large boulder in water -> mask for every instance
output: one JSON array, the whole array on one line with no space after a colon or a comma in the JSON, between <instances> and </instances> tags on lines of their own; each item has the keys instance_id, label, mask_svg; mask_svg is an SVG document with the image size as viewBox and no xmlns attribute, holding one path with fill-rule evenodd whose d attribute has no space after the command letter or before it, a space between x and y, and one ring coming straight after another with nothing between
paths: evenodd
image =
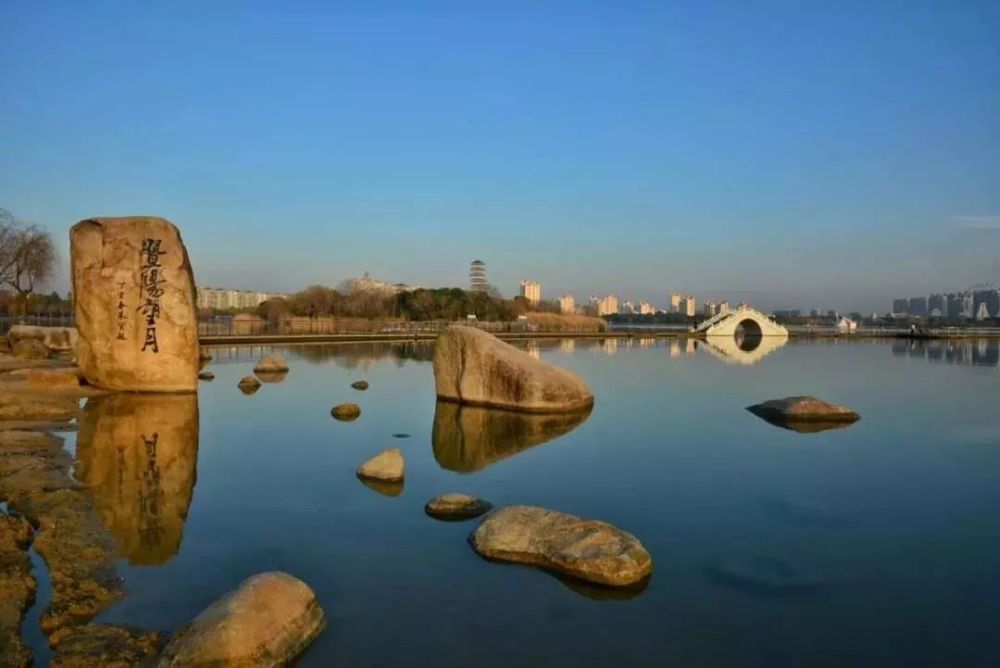
<instances>
[{"instance_id":1,"label":"large boulder in water","mask_svg":"<svg viewBox=\"0 0 1000 668\"><path fill-rule=\"evenodd\" d=\"M492 559L534 565L587 581L610 586L630 586L642 581L652 573L652 558L636 537L605 522L583 519L572 515L531 506L509 506L500 509L486 517L469 538L471 545L480 555Z\"/></svg>"},{"instance_id":2,"label":"large boulder in water","mask_svg":"<svg viewBox=\"0 0 1000 668\"><path fill-rule=\"evenodd\" d=\"M78 334L77 361L89 384L108 389L132 391L196 391L199 362L194 282L188 256L177 227L163 219L153 217L90 218L76 224L70 232L73 287Z\"/></svg>"},{"instance_id":3,"label":"large boulder in water","mask_svg":"<svg viewBox=\"0 0 1000 668\"><path fill-rule=\"evenodd\" d=\"M587 384L573 373L536 359L491 335L475 328L452 325L437 338L433 363L437 395L439 399L474 405L537 413L551 413L581 410L593 405L593 395Z\"/></svg>"},{"instance_id":4,"label":"large boulder in water","mask_svg":"<svg viewBox=\"0 0 1000 668\"><path fill-rule=\"evenodd\" d=\"M216 666L265 667L289 665L319 634L325 626L325 615L312 589L299 579L282 572L268 572L249 577L236 590L219 598L174 636L159 658L158 667Z\"/></svg>"}]
</instances>

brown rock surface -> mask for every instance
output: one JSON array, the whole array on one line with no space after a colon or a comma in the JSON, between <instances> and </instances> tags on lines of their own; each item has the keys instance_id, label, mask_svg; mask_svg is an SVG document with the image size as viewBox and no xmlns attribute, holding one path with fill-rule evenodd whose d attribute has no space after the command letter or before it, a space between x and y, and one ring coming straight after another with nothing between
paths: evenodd
<instances>
[{"instance_id":1,"label":"brown rock surface","mask_svg":"<svg viewBox=\"0 0 1000 668\"><path fill-rule=\"evenodd\" d=\"M80 412L79 401L76 397L30 391L23 388L0 389L0 421L34 421L41 420L57 422L68 421L78 416Z\"/></svg>"},{"instance_id":2,"label":"brown rock surface","mask_svg":"<svg viewBox=\"0 0 1000 668\"><path fill-rule=\"evenodd\" d=\"M74 368L67 368L63 369L29 369L25 375L27 387L42 389L77 389L80 385L80 378L78 369Z\"/></svg>"},{"instance_id":3,"label":"brown rock surface","mask_svg":"<svg viewBox=\"0 0 1000 668\"><path fill-rule=\"evenodd\" d=\"M538 413L552 413L576 411L590 407L593 403L593 395L584 381L571 372L534 358L490 334L475 328L463 326L452 326L443 332L436 340L433 365L437 395L439 399L472 405Z\"/></svg>"},{"instance_id":4,"label":"brown rock surface","mask_svg":"<svg viewBox=\"0 0 1000 668\"><path fill-rule=\"evenodd\" d=\"M315 639L325 626L325 615L311 587L285 572L267 572L248 578L235 590L219 598L176 634L165 649L156 665L160 667L219 666L271 667L287 665Z\"/></svg>"},{"instance_id":5,"label":"brown rock surface","mask_svg":"<svg viewBox=\"0 0 1000 668\"><path fill-rule=\"evenodd\" d=\"M113 543L94 513L91 499L69 475L72 457L62 448L62 440L48 433L0 430L0 500L6 500L11 511L21 514L38 528L33 546L47 564L52 582L52 600L42 614L41 623L43 631L49 634L67 626L83 624L121 596L121 583L114 566Z\"/></svg>"},{"instance_id":6,"label":"brown rock surface","mask_svg":"<svg viewBox=\"0 0 1000 668\"><path fill-rule=\"evenodd\" d=\"M436 405L432 431L432 446L436 461L445 469L462 472L476 471L528 449L567 434L585 421L590 413L590 409L563 414L536 414L460 405L452 402L439 401Z\"/></svg>"},{"instance_id":7,"label":"brown rock surface","mask_svg":"<svg viewBox=\"0 0 1000 668\"><path fill-rule=\"evenodd\" d=\"M537 507L523 506L507 506L488 515L470 537L470 543L479 554L487 558L538 566L587 581L610 586L627 586L637 584L652 573L652 558L636 537L604 522L584 519L571 515Z\"/></svg>"},{"instance_id":8,"label":"brown rock surface","mask_svg":"<svg viewBox=\"0 0 1000 668\"><path fill-rule=\"evenodd\" d=\"M20 628L23 615L34 599L36 584L30 572L31 566L27 553L33 534L32 528L25 519L0 513L0 666L25 667L31 664L31 654L21 641Z\"/></svg>"},{"instance_id":9,"label":"brown rock surface","mask_svg":"<svg viewBox=\"0 0 1000 668\"><path fill-rule=\"evenodd\" d=\"M177 228L164 219L152 217L90 218L76 224L71 231L71 252L76 321L79 334L76 359L89 384L109 389L135 391L196 391L199 360L194 280L186 251Z\"/></svg>"},{"instance_id":10,"label":"brown rock surface","mask_svg":"<svg viewBox=\"0 0 1000 668\"><path fill-rule=\"evenodd\" d=\"M156 565L165 563L179 551L195 484L199 437L198 396L192 393L174 394L117 394L90 400L85 407L78 434L76 477L87 486L102 524L113 537L118 553L134 565Z\"/></svg>"},{"instance_id":11,"label":"brown rock surface","mask_svg":"<svg viewBox=\"0 0 1000 668\"><path fill-rule=\"evenodd\" d=\"M257 378L250 376L242 377L238 384L238 388L245 394L249 395L254 393L261 387L261 382Z\"/></svg>"},{"instance_id":12,"label":"brown rock surface","mask_svg":"<svg viewBox=\"0 0 1000 668\"><path fill-rule=\"evenodd\" d=\"M82 626L65 628L53 635L53 641L57 648L50 666L54 668L129 668L135 666L146 665L153 660L166 643L166 639L162 634L124 626L88 624Z\"/></svg>"}]
</instances>

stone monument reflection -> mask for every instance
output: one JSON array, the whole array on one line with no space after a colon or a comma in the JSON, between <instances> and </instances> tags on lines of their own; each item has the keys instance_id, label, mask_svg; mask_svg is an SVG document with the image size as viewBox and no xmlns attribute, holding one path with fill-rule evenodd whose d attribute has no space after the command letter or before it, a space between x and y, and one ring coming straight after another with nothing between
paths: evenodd
<instances>
[{"instance_id":1,"label":"stone monument reflection","mask_svg":"<svg viewBox=\"0 0 1000 668\"><path fill-rule=\"evenodd\" d=\"M100 521L114 538L119 553L134 565L156 565L165 563L178 552L195 484L199 433L198 396L194 393L182 394L121 394L90 399L86 404L78 435L76 477L90 488Z\"/></svg>"},{"instance_id":2,"label":"stone monument reflection","mask_svg":"<svg viewBox=\"0 0 1000 668\"><path fill-rule=\"evenodd\" d=\"M445 469L465 473L477 471L529 448L567 434L588 418L591 409L563 414L535 414L461 405L453 402L437 401L432 432L433 453L438 464Z\"/></svg>"}]
</instances>

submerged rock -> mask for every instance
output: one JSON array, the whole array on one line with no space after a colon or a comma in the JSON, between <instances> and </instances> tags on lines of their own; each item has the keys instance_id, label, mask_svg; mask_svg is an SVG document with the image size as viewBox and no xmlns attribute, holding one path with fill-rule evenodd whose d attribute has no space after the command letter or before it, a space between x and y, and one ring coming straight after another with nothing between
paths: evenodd
<instances>
[{"instance_id":1,"label":"submerged rock","mask_svg":"<svg viewBox=\"0 0 1000 668\"><path fill-rule=\"evenodd\" d=\"M432 432L433 455L441 468L461 472L474 472L533 447L567 434L587 419L590 409L560 414L533 414L504 410L465 406L450 402L440 401L436 403Z\"/></svg>"},{"instance_id":2,"label":"submerged rock","mask_svg":"<svg viewBox=\"0 0 1000 668\"><path fill-rule=\"evenodd\" d=\"M244 394L249 395L254 393L261 387L261 382L256 378L252 376L245 376L238 383L238 387Z\"/></svg>"},{"instance_id":3,"label":"submerged rock","mask_svg":"<svg viewBox=\"0 0 1000 668\"><path fill-rule=\"evenodd\" d=\"M569 371L539 360L485 332L475 328L463 326L452 326L445 330L436 340L433 364L437 396L441 399L465 404L539 413L553 413L573 411L589 408L593 403L593 395L584 381Z\"/></svg>"},{"instance_id":4,"label":"submerged rock","mask_svg":"<svg viewBox=\"0 0 1000 668\"><path fill-rule=\"evenodd\" d=\"M137 216L133 217L87 219L74 225L70 233L75 319L78 330L77 359L84 376L91 385L112 390L137 391L196 391L199 356L194 282L187 252L177 228L162 218Z\"/></svg>"},{"instance_id":5,"label":"submerged rock","mask_svg":"<svg viewBox=\"0 0 1000 668\"><path fill-rule=\"evenodd\" d=\"M351 384L351 388L361 391L366 391L369 387L369 383L364 380L360 380Z\"/></svg>"},{"instance_id":6,"label":"submerged rock","mask_svg":"<svg viewBox=\"0 0 1000 668\"><path fill-rule=\"evenodd\" d=\"M399 449L394 448L384 450L361 465L357 471L358 478L371 479L387 482L399 482L404 479L405 463L402 453Z\"/></svg>"},{"instance_id":7,"label":"submerged rock","mask_svg":"<svg viewBox=\"0 0 1000 668\"><path fill-rule=\"evenodd\" d=\"M265 357L258 361L254 368L254 373L258 374L262 373L269 374L287 373L289 370L288 364L284 356L280 355L273 355Z\"/></svg>"},{"instance_id":8,"label":"submerged rock","mask_svg":"<svg viewBox=\"0 0 1000 668\"><path fill-rule=\"evenodd\" d=\"M249 577L235 590L219 598L176 634L164 650L157 664L160 668L198 666L243 666L266 667L287 665L315 639L325 626L325 615L312 589L299 579L282 572L268 572Z\"/></svg>"},{"instance_id":9,"label":"submerged rock","mask_svg":"<svg viewBox=\"0 0 1000 668\"><path fill-rule=\"evenodd\" d=\"M861 419L857 413L845 407L831 404L811 396L795 396L765 402L747 407L747 410L770 423L784 428L806 433L847 426Z\"/></svg>"},{"instance_id":10,"label":"submerged rock","mask_svg":"<svg viewBox=\"0 0 1000 668\"><path fill-rule=\"evenodd\" d=\"M215 374L210 371L201 371L198 376L200 380L211 381L215 379Z\"/></svg>"},{"instance_id":11,"label":"submerged rock","mask_svg":"<svg viewBox=\"0 0 1000 668\"><path fill-rule=\"evenodd\" d=\"M492 508L491 504L481 499L461 493L449 493L436 496L425 504L425 512L433 518L445 520L464 520L480 516Z\"/></svg>"},{"instance_id":12,"label":"submerged rock","mask_svg":"<svg viewBox=\"0 0 1000 668\"><path fill-rule=\"evenodd\" d=\"M361 413L361 408L357 404L351 403L345 403L334 406L331 410L331 415L336 419L340 421L352 421L358 418Z\"/></svg>"},{"instance_id":13,"label":"submerged rock","mask_svg":"<svg viewBox=\"0 0 1000 668\"><path fill-rule=\"evenodd\" d=\"M604 522L584 519L571 515L537 507L523 506L507 506L488 515L470 537L470 543L477 553L491 559L534 565L584 580L610 586L634 586L652 573L652 559L640 541L634 536Z\"/></svg>"},{"instance_id":14,"label":"submerged rock","mask_svg":"<svg viewBox=\"0 0 1000 668\"><path fill-rule=\"evenodd\" d=\"M822 578L801 568L792 562L773 557L764 557L752 556L726 560L708 568L708 573L711 578L721 584L750 593L769 596L812 592L824 587L826 583Z\"/></svg>"}]
</instances>

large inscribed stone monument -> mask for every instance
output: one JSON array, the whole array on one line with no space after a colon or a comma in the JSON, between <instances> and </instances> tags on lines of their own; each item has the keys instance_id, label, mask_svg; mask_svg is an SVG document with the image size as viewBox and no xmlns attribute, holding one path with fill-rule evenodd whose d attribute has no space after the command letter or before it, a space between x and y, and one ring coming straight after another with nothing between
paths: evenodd
<instances>
[{"instance_id":1,"label":"large inscribed stone monument","mask_svg":"<svg viewBox=\"0 0 1000 668\"><path fill-rule=\"evenodd\" d=\"M199 362L194 282L188 257L178 229L166 220L154 217L89 218L76 224L70 231L73 289L78 333L77 362L89 384L108 389L135 391L196 391Z\"/></svg>"}]
</instances>

